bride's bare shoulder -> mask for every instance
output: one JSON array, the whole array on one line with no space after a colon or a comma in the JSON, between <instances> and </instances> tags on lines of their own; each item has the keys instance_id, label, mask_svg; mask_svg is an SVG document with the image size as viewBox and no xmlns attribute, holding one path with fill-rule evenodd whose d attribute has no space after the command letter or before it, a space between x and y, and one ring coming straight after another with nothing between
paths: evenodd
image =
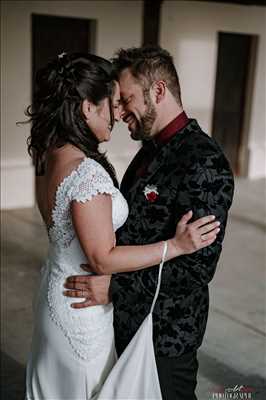
<instances>
[{"instance_id":1,"label":"bride's bare shoulder","mask_svg":"<svg viewBox=\"0 0 266 400\"><path fill-rule=\"evenodd\" d=\"M67 144L61 147L52 149L47 156L47 171L48 175L53 175L62 176L67 176L73 170L78 167L78 166L86 157L85 153L79 149L69 144Z\"/></svg>"},{"instance_id":2,"label":"bride's bare shoulder","mask_svg":"<svg viewBox=\"0 0 266 400\"><path fill-rule=\"evenodd\" d=\"M47 226L51 226L52 221L51 213L54 206L55 196L58 188L65 178L71 174L86 157L86 156L83 152L71 145L65 145L61 147L50 149L46 156L46 166L44 175L36 177L36 193L37 203L42 216Z\"/></svg>"}]
</instances>

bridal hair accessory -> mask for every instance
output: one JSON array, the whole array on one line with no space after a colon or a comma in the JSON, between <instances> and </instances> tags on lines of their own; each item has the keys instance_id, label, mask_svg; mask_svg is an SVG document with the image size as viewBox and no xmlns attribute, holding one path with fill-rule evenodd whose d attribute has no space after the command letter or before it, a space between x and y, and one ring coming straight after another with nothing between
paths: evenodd
<instances>
[{"instance_id":1,"label":"bridal hair accessory","mask_svg":"<svg viewBox=\"0 0 266 400\"><path fill-rule=\"evenodd\" d=\"M71 88L73 84L73 80L74 76L73 75L73 71L71 62L67 56L67 52L61 52L63 53L57 55L57 57L56 70L59 76L63 79L63 83L67 90L71 89ZM64 99L66 97L65 93L64 95Z\"/></svg>"},{"instance_id":2,"label":"bridal hair accessory","mask_svg":"<svg viewBox=\"0 0 266 400\"><path fill-rule=\"evenodd\" d=\"M144 189L144 191L143 192L147 200L147 201L151 202L155 202L158 197L159 193L157 187L158 186L152 185L147 185Z\"/></svg>"},{"instance_id":3,"label":"bridal hair accessory","mask_svg":"<svg viewBox=\"0 0 266 400\"><path fill-rule=\"evenodd\" d=\"M58 58L61 59L66 55L68 54L65 52L60 53L62 54L58 54Z\"/></svg>"}]
</instances>

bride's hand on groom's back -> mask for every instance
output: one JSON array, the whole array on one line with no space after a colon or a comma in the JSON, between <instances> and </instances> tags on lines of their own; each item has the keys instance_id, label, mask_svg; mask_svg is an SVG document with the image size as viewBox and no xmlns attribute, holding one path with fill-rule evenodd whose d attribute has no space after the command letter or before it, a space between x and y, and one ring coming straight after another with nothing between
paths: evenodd
<instances>
[{"instance_id":1,"label":"bride's hand on groom's back","mask_svg":"<svg viewBox=\"0 0 266 400\"><path fill-rule=\"evenodd\" d=\"M101 305L108 304L110 301L109 290L111 275L103 275L99 276L95 275L76 275L74 276L69 276L66 280L64 286L65 289L63 293L65 296L74 298L79 299L77 298L83 299L82 301L73 303L70 305L74 308L84 308L97 305ZM87 271L91 272L89 265L83 263L80 267Z\"/></svg>"}]
</instances>

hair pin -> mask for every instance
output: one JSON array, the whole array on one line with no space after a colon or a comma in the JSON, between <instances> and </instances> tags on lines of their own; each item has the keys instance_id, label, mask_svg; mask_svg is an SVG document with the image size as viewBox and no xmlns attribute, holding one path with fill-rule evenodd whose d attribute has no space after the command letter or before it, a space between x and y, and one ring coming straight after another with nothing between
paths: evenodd
<instances>
[{"instance_id":1,"label":"hair pin","mask_svg":"<svg viewBox=\"0 0 266 400\"><path fill-rule=\"evenodd\" d=\"M68 54L65 52L63 52L57 56L59 57L57 58L61 59L66 55Z\"/></svg>"}]
</instances>

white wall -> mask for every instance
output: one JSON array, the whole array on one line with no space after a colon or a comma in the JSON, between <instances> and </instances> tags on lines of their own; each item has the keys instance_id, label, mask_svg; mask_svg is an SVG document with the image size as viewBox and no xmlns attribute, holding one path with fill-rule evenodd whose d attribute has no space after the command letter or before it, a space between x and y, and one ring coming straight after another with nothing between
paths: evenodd
<instances>
[{"instance_id":1,"label":"white wall","mask_svg":"<svg viewBox=\"0 0 266 400\"><path fill-rule=\"evenodd\" d=\"M16 122L24 119L23 111L30 102L31 84L31 32L30 27L31 13L39 13L92 19L96 19L98 23L96 53L107 58L112 56L114 51L120 47L140 46L141 42L142 22L142 0L133 0L45 1L16 1L6 0L1 2L1 208L29 207L34 204L34 179L32 165L26 151L26 138L29 134L29 125L17 127ZM223 31L258 34L259 38L258 56L248 145L250 156L248 172L249 177L254 178L266 175L265 164L266 141L265 134L265 92L266 88L265 73L266 7L242 6L218 3L165 0L162 5L161 28L161 46L166 48L173 54L181 82L183 102L190 116L196 117L203 128L210 134L215 83L217 48L217 31ZM127 128L122 123L114 130L111 142L104 147L108 149L110 158L117 170L120 179L126 165L135 152L138 145L129 139Z\"/></svg>"},{"instance_id":2,"label":"white wall","mask_svg":"<svg viewBox=\"0 0 266 400\"><path fill-rule=\"evenodd\" d=\"M17 127L16 122L24 119L24 110L31 101L31 14L35 13L96 19L98 23L96 53L107 58L111 57L114 51L120 47L139 46L141 42L141 32L142 1L137 0L117 1L106 0L84 1L14 1L8 0L1 2L1 148L1 208L31 207L34 203L34 176L31 161L27 155L26 146L26 139L29 134L30 125ZM111 160L117 168L120 179L128 161L136 151L138 145L129 139L126 126L122 124L114 130L112 144L108 145Z\"/></svg>"},{"instance_id":3,"label":"white wall","mask_svg":"<svg viewBox=\"0 0 266 400\"><path fill-rule=\"evenodd\" d=\"M161 46L166 48L173 54L180 79L184 106L190 116L197 118L203 129L210 133L214 98L216 71L217 49L217 32L222 31L255 34L259 34L259 42L257 64L248 143L250 157L248 169L248 177L255 178L265 176L266 172L265 156L266 152L266 123L265 119L266 107L265 103L266 87L266 53L265 49L266 35L266 7L261 7L225 4L213 2L195 2L164 0L162 7L161 34Z\"/></svg>"}]
</instances>

